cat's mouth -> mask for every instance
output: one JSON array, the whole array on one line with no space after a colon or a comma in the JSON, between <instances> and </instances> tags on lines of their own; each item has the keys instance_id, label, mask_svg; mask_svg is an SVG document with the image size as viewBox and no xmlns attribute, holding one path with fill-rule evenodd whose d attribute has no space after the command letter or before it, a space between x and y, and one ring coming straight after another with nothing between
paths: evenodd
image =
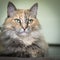
<instances>
[{"instance_id":1,"label":"cat's mouth","mask_svg":"<svg viewBox=\"0 0 60 60\"><path fill-rule=\"evenodd\" d=\"M28 33L32 32L28 29L24 30L25 29L18 29L20 30L16 30L17 34L21 36L26 36L30 34Z\"/></svg>"}]
</instances>

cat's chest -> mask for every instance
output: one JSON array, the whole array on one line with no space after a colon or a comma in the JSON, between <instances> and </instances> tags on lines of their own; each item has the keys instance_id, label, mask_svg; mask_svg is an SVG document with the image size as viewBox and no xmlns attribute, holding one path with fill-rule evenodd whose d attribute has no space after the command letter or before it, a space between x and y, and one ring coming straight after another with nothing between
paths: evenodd
<instances>
[{"instance_id":1,"label":"cat's chest","mask_svg":"<svg viewBox=\"0 0 60 60\"><path fill-rule=\"evenodd\" d=\"M33 44L36 40L32 37L29 36L29 37L20 38L19 40L23 42L26 46L32 45L32 42Z\"/></svg>"}]
</instances>

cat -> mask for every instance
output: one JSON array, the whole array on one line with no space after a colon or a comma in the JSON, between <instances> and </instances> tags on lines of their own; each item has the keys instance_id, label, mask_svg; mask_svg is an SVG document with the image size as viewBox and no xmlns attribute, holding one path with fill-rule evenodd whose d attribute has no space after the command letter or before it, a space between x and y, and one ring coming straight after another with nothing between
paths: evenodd
<instances>
[{"instance_id":1,"label":"cat","mask_svg":"<svg viewBox=\"0 0 60 60\"><path fill-rule=\"evenodd\" d=\"M43 37L41 26L37 18L38 3L36 3L29 9L17 9L13 3L11 2L9 2L7 8L7 17L1 28L0 37L0 42L2 47L3 47L1 52L0 55L0 56L3 55L9 56L24 57L42 57L46 56L48 49L48 45L45 41L44 36Z\"/></svg>"}]
</instances>

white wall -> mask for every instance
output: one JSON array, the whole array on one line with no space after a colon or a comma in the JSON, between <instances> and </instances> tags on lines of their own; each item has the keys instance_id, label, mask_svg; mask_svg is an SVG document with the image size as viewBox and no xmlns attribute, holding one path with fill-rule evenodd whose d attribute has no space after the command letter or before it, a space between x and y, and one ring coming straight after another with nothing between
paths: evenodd
<instances>
[{"instance_id":1,"label":"white wall","mask_svg":"<svg viewBox=\"0 0 60 60\"><path fill-rule=\"evenodd\" d=\"M7 13L7 5L9 1L12 1L15 5L17 8L23 8L24 9L29 8L36 2L38 2L39 6L38 12L38 16L37 16L39 20L39 21L41 24L44 32L45 38L48 43L60 43L60 13L59 15L60 11L60 5L59 7L60 0L0 0L0 26L1 26L5 19L7 15L6 11Z\"/></svg>"}]
</instances>

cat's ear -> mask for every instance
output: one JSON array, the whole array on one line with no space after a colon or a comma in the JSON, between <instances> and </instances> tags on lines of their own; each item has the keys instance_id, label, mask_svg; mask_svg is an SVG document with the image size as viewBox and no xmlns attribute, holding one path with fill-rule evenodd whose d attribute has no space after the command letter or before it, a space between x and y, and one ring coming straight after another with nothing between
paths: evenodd
<instances>
[{"instance_id":1,"label":"cat's ear","mask_svg":"<svg viewBox=\"0 0 60 60\"><path fill-rule=\"evenodd\" d=\"M38 3L35 3L30 9L31 14L30 12L30 14L34 17L38 16L37 15Z\"/></svg>"},{"instance_id":2,"label":"cat's ear","mask_svg":"<svg viewBox=\"0 0 60 60\"><path fill-rule=\"evenodd\" d=\"M7 15L8 17L12 17L14 14L16 10L16 9L15 5L11 2L9 2L7 8Z\"/></svg>"}]
</instances>

